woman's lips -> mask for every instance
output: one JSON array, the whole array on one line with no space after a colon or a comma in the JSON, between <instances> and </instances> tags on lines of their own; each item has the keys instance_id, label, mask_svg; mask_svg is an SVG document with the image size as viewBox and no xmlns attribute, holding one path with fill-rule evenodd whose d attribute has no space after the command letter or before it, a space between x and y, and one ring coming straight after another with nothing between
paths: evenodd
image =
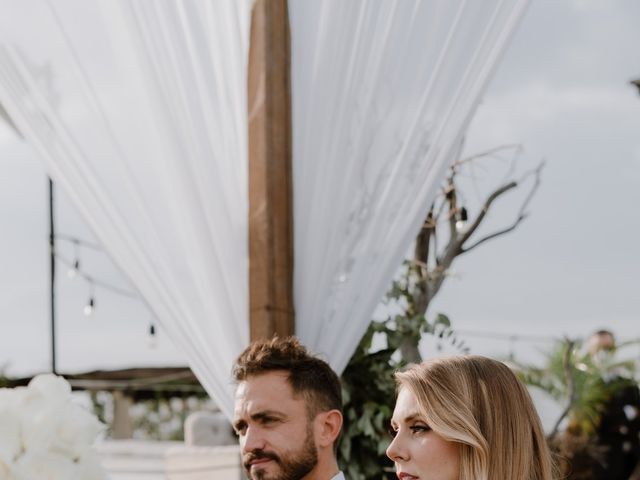
<instances>
[{"instance_id":1,"label":"woman's lips","mask_svg":"<svg viewBox=\"0 0 640 480\"><path fill-rule=\"evenodd\" d=\"M397 475L400 480L417 480L419 477L413 475L405 472L397 472Z\"/></svg>"}]
</instances>

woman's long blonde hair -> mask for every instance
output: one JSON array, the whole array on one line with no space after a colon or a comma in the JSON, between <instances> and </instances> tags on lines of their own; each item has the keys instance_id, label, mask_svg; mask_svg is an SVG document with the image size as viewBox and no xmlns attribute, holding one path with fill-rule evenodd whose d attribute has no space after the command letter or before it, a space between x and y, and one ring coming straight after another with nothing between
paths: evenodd
<instances>
[{"instance_id":1,"label":"woman's long blonde hair","mask_svg":"<svg viewBox=\"0 0 640 480\"><path fill-rule=\"evenodd\" d=\"M460 356L427 361L395 374L399 389L406 388L414 395L428 424L438 434L447 440L460 443L460 480L553 480L552 463L539 418L528 392L507 366L500 362L480 356Z\"/></svg>"}]
</instances>

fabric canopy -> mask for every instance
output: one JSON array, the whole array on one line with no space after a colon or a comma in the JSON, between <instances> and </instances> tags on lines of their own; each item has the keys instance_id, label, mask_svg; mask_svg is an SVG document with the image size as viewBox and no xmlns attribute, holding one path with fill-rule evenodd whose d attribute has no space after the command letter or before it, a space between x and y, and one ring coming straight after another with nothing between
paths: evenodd
<instances>
[{"instance_id":1,"label":"fabric canopy","mask_svg":"<svg viewBox=\"0 0 640 480\"><path fill-rule=\"evenodd\" d=\"M0 19L0 102L21 133L38 150L54 180L66 191L119 267L131 280L223 411L231 416L230 364L248 342L247 217L247 61L251 0L145 2L141 0L26 0L20 3L0 0L4 12ZM527 0L474 2L459 0L390 1L386 0L291 0L295 280L296 332L311 349L325 356L338 372L344 368L385 288L416 233L483 90L524 9Z\"/></svg>"},{"instance_id":2,"label":"fabric canopy","mask_svg":"<svg viewBox=\"0 0 640 480\"><path fill-rule=\"evenodd\" d=\"M248 342L247 149L246 78L250 1L213 2L55 1L28 0L20 3L4 1L0 29L4 37L0 52L0 99L23 135L41 154L53 179L64 189L109 253L139 291L177 347L184 352L197 376L228 416L231 412L232 386L229 378L231 361Z\"/></svg>"},{"instance_id":3,"label":"fabric canopy","mask_svg":"<svg viewBox=\"0 0 640 480\"><path fill-rule=\"evenodd\" d=\"M319 2L290 0L292 37L293 139L296 328L301 340L326 355L335 370L342 371L371 320L371 316L423 222L483 90L523 12L525 1L360 1L326 0Z\"/></svg>"}]
</instances>

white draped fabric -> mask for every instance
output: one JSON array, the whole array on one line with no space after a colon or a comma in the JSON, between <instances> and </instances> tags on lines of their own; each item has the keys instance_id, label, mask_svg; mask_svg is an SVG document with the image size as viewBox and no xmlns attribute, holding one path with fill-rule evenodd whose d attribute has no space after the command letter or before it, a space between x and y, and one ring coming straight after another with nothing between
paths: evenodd
<instances>
[{"instance_id":1,"label":"white draped fabric","mask_svg":"<svg viewBox=\"0 0 640 480\"><path fill-rule=\"evenodd\" d=\"M0 19L0 100L26 139L37 148L54 180L66 191L119 267L130 278L178 348L184 352L197 376L228 416L232 408L231 362L248 342L247 163L246 64L250 15L250 0L192 2L106 0L102 2L26 0L22 2L3 1Z\"/></svg>"},{"instance_id":2,"label":"white draped fabric","mask_svg":"<svg viewBox=\"0 0 640 480\"><path fill-rule=\"evenodd\" d=\"M247 218L247 159L246 68L251 0L167 1L123 0L0 0L0 102L23 135L40 152L52 176L66 191L117 264L126 273L178 347L183 350L196 374L227 415L231 414L230 364L248 341ZM339 372L344 368L385 288L416 233L482 91L524 9L527 0L489 0L482 2L458 0L291 0L295 278L296 329L299 336L313 350L323 354Z\"/></svg>"},{"instance_id":3,"label":"white draped fabric","mask_svg":"<svg viewBox=\"0 0 640 480\"><path fill-rule=\"evenodd\" d=\"M303 341L325 355L337 371L342 371L371 320L371 315L419 230L482 91L523 12L526 1L407 0L323 1L290 0L292 39L294 224L295 240L295 297L297 333Z\"/></svg>"}]
</instances>

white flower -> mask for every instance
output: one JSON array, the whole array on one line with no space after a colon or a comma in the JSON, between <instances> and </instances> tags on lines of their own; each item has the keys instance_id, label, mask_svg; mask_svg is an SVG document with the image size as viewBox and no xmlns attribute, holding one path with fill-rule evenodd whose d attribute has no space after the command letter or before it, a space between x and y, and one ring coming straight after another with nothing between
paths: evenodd
<instances>
[{"instance_id":1,"label":"white flower","mask_svg":"<svg viewBox=\"0 0 640 480\"><path fill-rule=\"evenodd\" d=\"M63 403L67 402L70 397L71 391L71 385L62 377L57 376L53 374L41 374L33 378L28 385L28 390L35 394L46 395L51 402Z\"/></svg>"},{"instance_id":2,"label":"white flower","mask_svg":"<svg viewBox=\"0 0 640 480\"><path fill-rule=\"evenodd\" d=\"M59 413L59 420L56 425L55 432L57 440L54 449L57 451L70 457L79 459L86 450L86 446L92 444L93 442L103 429L102 424L91 414L80 406L73 404L67 404Z\"/></svg>"},{"instance_id":3,"label":"white flower","mask_svg":"<svg viewBox=\"0 0 640 480\"><path fill-rule=\"evenodd\" d=\"M65 456L43 451L28 451L14 464L11 478L17 480L68 480L80 478L76 473L76 464L69 458Z\"/></svg>"},{"instance_id":4,"label":"white flower","mask_svg":"<svg viewBox=\"0 0 640 480\"><path fill-rule=\"evenodd\" d=\"M90 447L103 428L102 424L90 413L72 401L71 388L65 379L50 374L36 376L26 388L0 389L0 480L68 480L72 479L93 480L101 480L106 477L97 457Z\"/></svg>"},{"instance_id":5,"label":"white flower","mask_svg":"<svg viewBox=\"0 0 640 480\"><path fill-rule=\"evenodd\" d=\"M21 424L19 412L18 397L17 393L13 396L8 393L13 391L3 388L0 392L0 480L2 477L2 465L9 465L19 455L22 448L21 437Z\"/></svg>"}]
</instances>

